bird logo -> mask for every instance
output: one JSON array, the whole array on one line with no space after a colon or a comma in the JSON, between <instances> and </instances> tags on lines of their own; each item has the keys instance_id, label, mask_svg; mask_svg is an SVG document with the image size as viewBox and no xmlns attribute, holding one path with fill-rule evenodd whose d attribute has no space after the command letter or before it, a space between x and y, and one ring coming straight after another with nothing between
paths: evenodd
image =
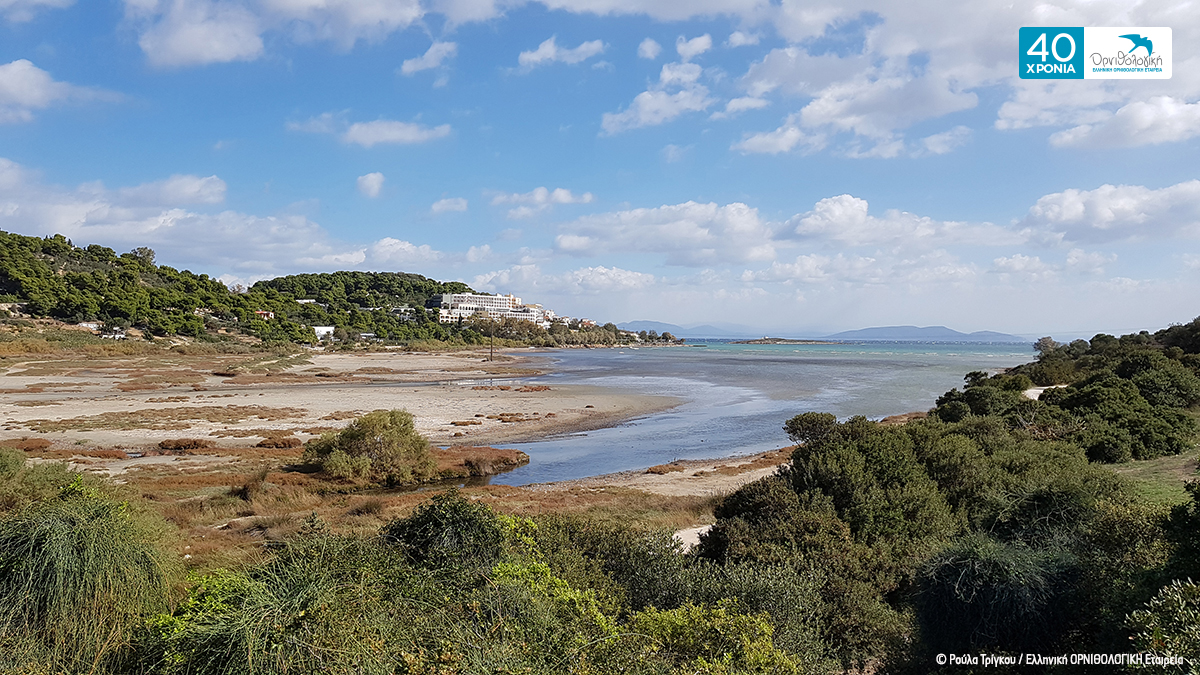
<instances>
[{"instance_id":1,"label":"bird logo","mask_svg":"<svg viewBox=\"0 0 1200 675\"><path fill-rule=\"evenodd\" d=\"M1141 47L1145 48L1148 57L1153 54L1153 44L1151 40L1138 34L1128 34L1119 36L1119 37L1132 40L1133 46L1128 53L1131 55L1137 48Z\"/></svg>"}]
</instances>

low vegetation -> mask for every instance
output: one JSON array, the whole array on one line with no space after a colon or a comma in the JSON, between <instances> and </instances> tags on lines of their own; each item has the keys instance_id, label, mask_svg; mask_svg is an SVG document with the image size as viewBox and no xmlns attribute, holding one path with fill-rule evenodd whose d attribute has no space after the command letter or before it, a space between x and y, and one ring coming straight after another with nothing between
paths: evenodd
<instances>
[{"instance_id":1,"label":"low vegetation","mask_svg":"<svg viewBox=\"0 0 1200 675\"><path fill-rule=\"evenodd\" d=\"M28 464L23 450L0 450L0 671L4 672L129 674L440 673L629 674L928 673L941 653L1148 653L1200 658L1200 482L1148 499L1136 480L1180 483L1185 469L1160 463L1196 455L1198 322L1160 332L1063 346L1042 341L1039 361L999 375L968 373L965 387L942 395L929 417L892 425L810 411L784 424L796 446L778 472L714 500L657 498L630 489L565 492L546 499L504 487L407 497L416 509L397 513L390 495L334 495L335 514L305 480L358 488L423 480L439 473L428 446L404 411L375 411L306 445L302 453L319 474L284 474L268 467L207 488L206 497L149 505L135 494L52 463ZM173 561L238 532L260 544L224 565L214 556L184 578ZM710 507L715 523L692 552L683 550L668 528L689 523L644 515L671 500L692 522ZM1022 393L1034 384L1060 384L1033 401Z\"/></svg>"}]
</instances>

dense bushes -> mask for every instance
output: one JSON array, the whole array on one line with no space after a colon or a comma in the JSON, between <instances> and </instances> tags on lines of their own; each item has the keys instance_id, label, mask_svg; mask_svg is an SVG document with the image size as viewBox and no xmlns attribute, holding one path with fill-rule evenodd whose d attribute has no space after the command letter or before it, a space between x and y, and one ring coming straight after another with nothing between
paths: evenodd
<instances>
[{"instance_id":1,"label":"dense bushes","mask_svg":"<svg viewBox=\"0 0 1200 675\"><path fill-rule=\"evenodd\" d=\"M163 534L153 518L133 512L127 504L102 495L79 478L59 490L57 495L32 502L0 518L0 667L7 671L36 664L48 671L77 672L118 665L131 658L132 642L145 617L167 608L169 587L173 579L173 566L158 544Z\"/></svg>"},{"instance_id":2,"label":"dense bushes","mask_svg":"<svg viewBox=\"0 0 1200 675\"><path fill-rule=\"evenodd\" d=\"M390 485L404 484L436 477L436 464L429 450L429 441L416 431L412 414L402 410L378 410L355 419L341 431L327 433L305 444L304 459L314 464L331 477L349 480L369 480Z\"/></svg>"}]
</instances>

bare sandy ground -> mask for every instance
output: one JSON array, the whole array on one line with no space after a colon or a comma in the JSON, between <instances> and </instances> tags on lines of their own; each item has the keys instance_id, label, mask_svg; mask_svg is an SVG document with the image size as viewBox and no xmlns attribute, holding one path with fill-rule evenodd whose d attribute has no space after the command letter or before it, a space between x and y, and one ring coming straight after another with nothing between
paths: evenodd
<instances>
[{"instance_id":1,"label":"bare sandy ground","mask_svg":"<svg viewBox=\"0 0 1200 675\"><path fill-rule=\"evenodd\" d=\"M174 438L211 438L223 445L251 445L268 436L294 435L303 440L346 425L353 418L376 409L405 409L414 415L418 430L438 444L494 445L607 426L676 406L679 400L579 385L527 386L524 380L539 373L540 358L521 356L486 362L486 351L449 354L395 353L315 354L302 363L272 373L222 372L219 365L192 358L160 359L123 358L70 364L54 360L22 362L11 367L0 378L0 439L34 437L50 440L56 447L85 446L136 449Z\"/></svg>"}]
</instances>

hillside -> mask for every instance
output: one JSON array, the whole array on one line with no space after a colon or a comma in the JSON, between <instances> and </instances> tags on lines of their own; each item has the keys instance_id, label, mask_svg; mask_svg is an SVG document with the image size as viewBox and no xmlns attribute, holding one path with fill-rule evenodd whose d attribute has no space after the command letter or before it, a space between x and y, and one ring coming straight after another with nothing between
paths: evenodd
<instances>
[{"instance_id":1,"label":"hillside","mask_svg":"<svg viewBox=\"0 0 1200 675\"><path fill-rule=\"evenodd\" d=\"M468 292L472 289L459 282L439 282L416 274L352 272L294 275L260 282L244 293L233 292L214 277L155 264L155 254L149 247L118 255L113 249L93 244L80 248L61 235L43 238L0 232L0 303L20 303L28 314L71 322L97 321L109 328L137 327L155 336L184 335L211 341L242 332L270 341L312 342L316 338L310 326L327 324L351 333L372 333L383 338L452 340L470 338L461 331L439 325L421 309L431 295L450 292ZM392 315L392 306L414 305L413 317ZM299 299L317 299L310 303L299 303Z\"/></svg>"},{"instance_id":2,"label":"hillside","mask_svg":"<svg viewBox=\"0 0 1200 675\"><path fill-rule=\"evenodd\" d=\"M0 232L0 303L35 317L56 319L68 323L99 322L110 336L133 326L149 336L182 335L208 342L224 342L246 334L268 342L314 343L317 338L313 326L333 327L332 337L342 343L369 340L410 345L434 342L443 346L479 344L494 337L503 344L551 347L572 344L612 344L637 339L620 333L613 324L601 326L555 323L548 330L530 322L510 319L494 322L473 319L453 324L439 324L436 312L426 312L425 305L433 295L474 291L463 282L442 282L411 273L346 271L285 276L259 282L246 291L233 292L217 279L156 264L154 251L145 247L119 255L112 249L94 244L80 248L61 235L43 238Z\"/></svg>"}]
</instances>

